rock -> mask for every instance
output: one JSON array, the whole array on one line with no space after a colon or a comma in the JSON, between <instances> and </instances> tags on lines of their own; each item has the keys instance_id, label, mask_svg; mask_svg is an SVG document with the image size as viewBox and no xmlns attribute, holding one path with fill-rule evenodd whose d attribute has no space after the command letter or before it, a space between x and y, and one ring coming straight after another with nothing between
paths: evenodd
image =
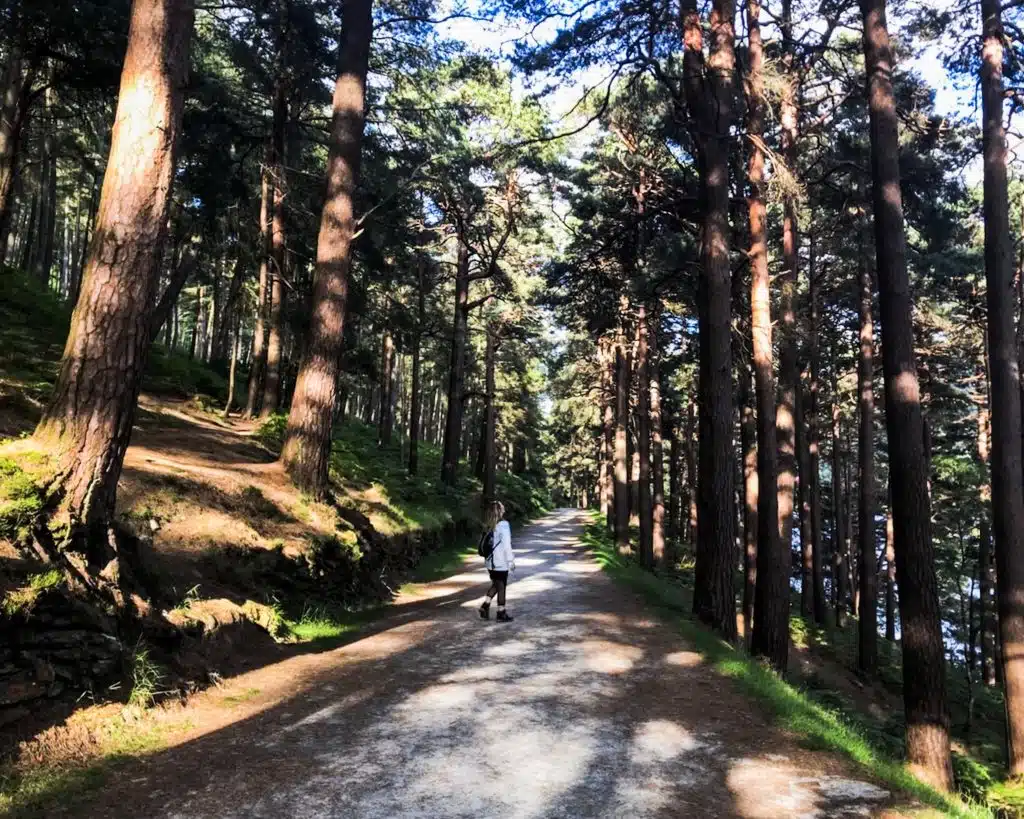
<instances>
[{"instance_id":1,"label":"rock","mask_svg":"<svg viewBox=\"0 0 1024 819\"><path fill-rule=\"evenodd\" d=\"M32 701L45 696L47 687L45 684L38 682L30 670L19 673L8 679L0 681L0 707L4 707Z\"/></svg>"}]
</instances>

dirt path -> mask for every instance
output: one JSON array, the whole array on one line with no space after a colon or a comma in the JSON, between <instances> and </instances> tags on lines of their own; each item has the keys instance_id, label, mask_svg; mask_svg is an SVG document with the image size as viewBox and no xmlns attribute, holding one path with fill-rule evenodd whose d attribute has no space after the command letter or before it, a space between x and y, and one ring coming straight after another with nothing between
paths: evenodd
<instances>
[{"instance_id":1,"label":"dirt path","mask_svg":"<svg viewBox=\"0 0 1024 819\"><path fill-rule=\"evenodd\" d=\"M580 514L563 510L524 530L516 541L520 577L510 588L511 625L480 621L475 612L485 575L479 570L431 585L423 599L407 601L371 635L336 650L297 657L236 679L231 689L250 696L211 695L193 716L198 727L188 740L128 767L94 803L76 805L71 815L187 819L260 817L373 819L455 817L795 817L880 815L892 801L887 792L851 778L845 762L806 751L775 729L681 642L671 628L651 618L637 599L613 584L579 546Z\"/></svg>"}]
</instances>

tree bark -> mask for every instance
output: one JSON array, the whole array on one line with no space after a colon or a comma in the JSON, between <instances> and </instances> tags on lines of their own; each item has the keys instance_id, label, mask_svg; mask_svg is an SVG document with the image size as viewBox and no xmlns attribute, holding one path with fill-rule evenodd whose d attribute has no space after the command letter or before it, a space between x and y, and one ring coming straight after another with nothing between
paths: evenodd
<instances>
[{"instance_id":1,"label":"tree bark","mask_svg":"<svg viewBox=\"0 0 1024 819\"><path fill-rule=\"evenodd\" d=\"M745 637L749 645L752 636L757 575L758 519L758 507L759 491L757 426L756 415L750 388L751 376L744 367L740 370L739 401L741 412L740 436L742 455L743 479L743 503L744 513L743 539L744 551L743 555L744 585L742 597L742 612Z\"/></svg>"},{"instance_id":2,"label":"tree bark","mask_svg":"<svg viewBox=\"0 0 1024 819\"><path fill-rule=\"evenodd\" d=\"M896 643L896 574L894 540L894 528L890 501L890 507L886 516L886 543L885 547L886 575L885 613L886 619L886 640L892 643Z\"/></svg>"},{"instance_id":3,"label":"tree bark","mask_svg":"<svg viewBox=\"0 0 1024 819\"><path fill-rule=\"evenodd\" d=\"M731 0L713 0L711 14L711 45L706 67L703 55L703 32L695 0L685 0L683 10L684 50L684 81L687 103L695 129L702 199L701 260L698 306L700 351L699 374L699 506L693 609L698 618L731 641L737 636L733 571L734 544L732 411L731 280L729 206L729 145L733 114L735 60L734 39L735 3Z\"/></svg>"},{"instance_id":4,"label":"tree bark","mask_svg":"<svg viewBox=\"0 0 1024 819\"><path fill-rule=\"evenodd\" d=\"M34 70L16 50L12 50L3 73L0 103L0 266L5 262L15 198L14 194L21 156L22 135L28 118Z\"/></svg>"},{"instance_id":5,"label":"tree bark","mask_svg":"<svg viewBox=\"0 0 1024 819\"><path fill-rule=\"evenodd\" d=\"M779 277L780 313L779 366L779 386L776 422L778 449L777 500L776 506L780 541L787 554L787 579L786 592L788 601L788 570L791 559L794 502L797 477L796 438L796 405L799 383L796 316L794 307L799 259L798 220L798 203L795 191L787 190L783 198L783 269ZM781 88L780 115L783 159L790 173L795 174L797 158L798 112L797 106L798 88L797 70L792 28L792 0L783 0L781 21L783 82ZM763 120L758 130L763 133ZM758 105L759 119L763 118Z\"/></svg>"},{"instance_id":6,"label":"tree bark","mask_svg":"<svg viewBox=\"0 0 1024 819\"><path fill-rule=\"evenodd\" d=\"M751 326L757 419L758 506L757 511L757 576L751 649L754 655L766 658L773 668L783 674L787 666L789 642L789 598L790 552L794 467L794 394L785 384L778 420L784 476L777 473L775 383L774 378L764 179L763 49L760 30L760 0L747 0L748 64L746 77L747 131L751 143L747 176L749 185L748 202L750 245L748 256L751 269ZM788 297L783 295L784 324L792 337L795 328L790 281ZM795 370L795 346L784 336L784 347L788 344L794 354L792 364Z\"/></svg>"},{"instance_id":7,"label":"tree bark","mask_svg":"<svg viewBox=\"0 0 1024 819\"><path fill-rule=\"evenodd\" d=\"M261 196L259 218L260 246L259 251L259 278L254 316L254 330L253 353L250 369L245 417L252 418L256 416L261 408L267 356L267 327L269 296L269 258L271 241L270 208L272 189L268 167L266 162L261 171Z\"/></svg>"},{"instance_id":8,"label":"tree bark","mask_svg":"<svg viewBox=\"0 0 1024 819\"><path fill-rule=\"evenodd\" d=\"M140 383L151 342L151 317L167 225L178 138L180 132L194 12L191 0L135 0L132 7L128 42L96 230L53 394L35 433L35 440L54 455L56 471L51 489L70 521L70 545L64 552L87 582L120 569L115 537L109 536L115 513L116 488L131 433ZM125 603L114 582L106 585L117 604Z\"/></svg>"},{"instance_id":9,"label":"tree bark","mask_svg":"<svg viewBox=\"0 0 1024 819\"><path fill-rule=\"evenodd\" d=\"M331 131L326 177L327 189L318 238L309 334L296 381L281 458L282 464L297 486L319 498L328 493L333 412L340 372L352 244L356 229L354 198L359 176L365 118L366 82L373 29L372 0L350 0L343 5L339 47L339 72L333 95Z\"/></svg>"},{"instance_id":10,"label":"tree bark","mask_svg":"<svg viewBox=\"0 0 1024 819\"><path fill-rule=\"evenodd\" d=\"M991 444L992 528L996 563L997 595L1008 730L1009 771L1012 777L1024 774L1024 613L1019 602L1024 594L1024 473L1022 467L1021 383L1014 320L1014 277L1007 183L1007 148L1003 125L1003 30L1000 0L981 0L983 38L981 72L983 123L985 257L987 292L989 372L991 384Z\"/></svg>"},{"instance_id":11,"label":"tree bark","mask_svg":"<svg viewBox=\"0 0 1024 819\"><path fill-rule=\"evenodd\" d=\"M874 454L873 333L872 300L873 292L870 266L863 260L860 272L860 344L858 366L859 420L859 439L858 446L860 483L859 488L859 599L858 608L859 626L858 657L860 670L872 675L877 669L877 577L875 543L875 497Z\"/></svg>"},{"instance_id":12,"label":"tree bark","mask_svg":"<svg viewBox=\"0 0 1024 819\"><path fill-rule=\"evenodd\" d=\"M56 123L52 120L53 98L52 86L45 91L45 108L48 115L44 133L41 174L42 188L40 194L41 200L39 250L36 262L37 272L40 282L45 288L49 288L53 263L57 220L57 159L55 141Z\"/></svg>"},{"instance_id":13,"label":"tree bark","mask_svg":"<svg viewBox=\"0 0 1024 819\"><path fill-rule=\"evenodd\" d=\"M419 442L421 434L422 398L422 365L421 361L423 336L426 323L425 260L421 258L418 265L417 312L417 318L413 336L411 387L411 406L409 416L409 440L408 473L415 476L418 472L419 450Z\"/></svg>"},{"instance_id":14,"label":"tree bark","mask_svg":"<svg viewBox=\"0 0 1024 819\"><path fill-rule=\"evenodd\" d=\"M630 547L629 524L629 508L627 463L627 429L629 406L629 365L624 348L624 341L621 334L615 349L616 393L614 466L615 537L617 548L620 554L627 554Z\"/></svg>"},{"instance_id":15,"label":"tree bark","mask_svg":"<svg viewBox=\"0 0 1024 819\"><path fill-rule=\"evenodd\" d=\"M495 378L497 343L494 331L488 327L486 340L485 359L485 392L484 423L483 427L484 437L481 447L484 462L482 494L485 509L496 499L495 490L495 470L496 452L495 441L496 419L495 396Z\"/></svg>"},{"instance_id":16,"label":"tree bark","mask_svg":"<svg viewBox=\"0 0 1024 819\"><path fill-rule=\"evenodd\" d=\"M378 422L378 446L385 446L390 444L393 424L394 397L393 393L395 350L393 337L389 331L385 331L383 339L381 362L381 375Z\"/></svg>"},{"instance_id":17,"label":"tree bark","mask_svg":"<svg viewBox=\"0 0 1024 819\"><path fill-rule=\"evenodd\" d=\"M469 247L459 239L455 284L455 299L449 373L448 396L441 473L442 484L453 486L456 480L462 432L463 398L465 371L465 354L468 314L469 270Z\"/></svg>"},{"instance_id":18,"label":"tree bark","mask_svg":"<svg viewBox=\"0 0 1024 819\"><path fill-rule=\"evenodd\" d=\"M286 139L289 114L290 74L289 50L290 42L290 0L278 0L278 24L274 76L270 174L272 183L269 280L270 300L267 317L268 334L261 416L265 417L277 412L281 404L284 334L283 321L286 296L285 282L286 270L285 200L287 195Z\"/></svg>"},{"instance_id":19,"label":"tree bark","mask_svg":"<svg viewBox=\"0 0 1024 819\"><path fill-rule=\"evenodd\" d=\"M840 628L845 626L846 601L849 590L847 583L846 550L846 525L844 505L845 500L842 481L843 465L841 439L841 416L837 380L833 386L832 425L831 429L832 455L832 477L833 529L832 533L833 603L836 626Z\"/></svg>"},{"instance_id":20,"label":"tree bark","mask_svg":"<svg viewBox=\"0 0 1024 819\"><path fill-rule=\"evenodd\" d=\"M658 336L660 321L660 304L655 303L650 320L648 351L648 373L650 384L650 415L652 478L652 557L655 565L664 567L666 554L665 543L665 513L664 462L662 424L662 406L660 377Z\"/></svg>"},{"instance_id":21,"label":"tree bark","mask_svg":"<svg viewBox=\"0 0 1024 819\"><path fill-rule=\"evenodd\" d=\"M614 437L615 433L614 408L614 356L611 339L605 336L600 339L598 348L599 386L600 391L602 431L600 476L601 486L601 509L609 530L614 532Z\"/></svg>"},{"instance_id":22,"label":"tree bark","mask_svg":"<svg viewBox=\"0 0 1024 819\"><path fill-rule=\"evenodd\" d=\"M860 0L864 26L864 43L870 119L874 217L885 386L885 408L888 433L895 548L902 628L904 698L907 728L907 756L913 770L928 783L947 792L952 786L944 654L934 555L931 539L927 465L924 453L923 422L914 350L911 295L906 263L906 243L900 183L898 119L892 84L893 62L886 20L885 0Z\"/></svg>"},{"instance_id":23,"label":"tree bark","mask_svg":"<svg viewBox=\"0 0 1024 819\"><path fill-rule=\"evenodd\" d=\"M651 488L650 372L648 337L649 333L646 306L641 300L637 310L637 339L636 352L637 374L637 409L636 414L638 435L637 450L638 469L636 473L638 490L639 534L640 557L644 566L651 569L654 565L653 542L653 510Z\"/></svg>"},{"instance_id":24,"label":"tree bark","mask_svg":"<svg viewBox=\"0 0 1024 819\"><path fill-rule=\"evenodd\" d=\"M695 551L698 525L698 511L696 485L697 481L696 474L695 431L696 399L692 392L687 402L684 455L686 468L686 483L684 513L686 517L686 541L691 550Z\"/></svg>"},{"instance_id":25,"label":"tree bark","mask_svg":"<svg viewBox=\"0 0 1024 819\"><path fill-rule=\"evenodd\" d=\"M666 529L667 535L666 560L669 568L673 568L678 557L678 545L682 535L681 515L684 507L682 495L682 453L679 439L680 433L677 407L674 402L664 425L669 441L669 498Z\"/></svg>"},{"instance_id":26,"label":"tree bark","mask_svg":"<svg viewBox=\"0 0 1024 819\"><path fill-rule=\"evenodd\" d=\"M240 317L234 321L232 336L231 352L229 370L228 392L223 413L223 418L228 418L233 407L236 388L236 374L240 345Z\"/></svg>"},{"instance_id":27,"label":"tree bark","mask_svg":"<svg viewBox=\"0 0 1024 819\"><path fill-rule=\"evenodd\" d=\"M818 285L815 266L815 242L812 234L810 240L810 263L808 269L810 314L810 324L808 334L810 376L807 419L809 464L808 493L809 497L812 544L813 610L815 623L823 627L827 621L827 603L825 594L822 544L823 520L821 502L819 417L818 412L820 389L820 362Z\"/></svg>"},{"instance_id":28,"label":"tree bark","mask_svg":"<svg viewBox=\"0 0 1024 819\"><path fill-rule=\"evenodd\" d=\"M796 442L799 480L798 485L800 535L801 549L801 594L800 598L801 616L808 619L813 618L814 606L814 558L810 494L810 456L806 418L806 409L807 397L804 391L801 377L798 381L798 389L795 407Z\"/></svg>"}]
</instances>

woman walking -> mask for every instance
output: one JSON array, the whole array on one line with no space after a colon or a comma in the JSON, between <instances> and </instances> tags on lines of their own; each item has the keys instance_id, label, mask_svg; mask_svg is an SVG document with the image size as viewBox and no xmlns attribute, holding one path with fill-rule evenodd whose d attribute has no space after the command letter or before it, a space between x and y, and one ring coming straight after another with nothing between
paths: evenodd
<instances>
[{"instance_id":1,"label":"woman walking","mask_svg":"<svg viewBox=\"0 0 1024 819\"><path fill-rule=\"evenodd\" d=\"M505 510L502 503L495 501L489 505L485 515L485 532L491 536L493 544L490 554L486 556L485 561L492 584L479 610L481 618L489 619L491 601L497 595L498 601L497 622L510 622L514 619L506 612L506 593L509 571L515 569L514 554L511 542L511 533L509 524L504 518Z\"/></svg>"}]
</instances>

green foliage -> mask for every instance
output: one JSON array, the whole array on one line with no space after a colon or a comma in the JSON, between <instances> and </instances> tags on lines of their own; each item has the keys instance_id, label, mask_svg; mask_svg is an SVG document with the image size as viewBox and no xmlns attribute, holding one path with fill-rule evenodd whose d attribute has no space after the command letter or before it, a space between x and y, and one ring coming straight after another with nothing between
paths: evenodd
<instances>
[{"instance_id":1,"label":"green foliage","mask_svg":"<svg viewBox=\"0 0 1024 819\"><path fill-rule=\"evenodd\" d=\"M4 597L0 610L9 618L19 614L24 615L30 613L35 602L44 591L57 588L64 583L64 575L56 568L30 575L26 584L16 589L9 591Z\"/></svg>"},{"instance_id":2,"label":"green foliage","mask_svg":"<svg viewBox=\"0 0 1024 819\"><path fill-rule=\"evenodd\" d=\"M288 416L284 413L275 413L264 419L254 432L254 437L267 448L275 452L279 452L283 445L287 424Z\"/></svg>"},{"instance_id":3,"label":"green foliage","mask_svg":"<svg viewBox=\"0 0 1024 819\"><path fill-rule=\"evenodd\" d=\"M129 705L140 708L147 708L154 703L155 699L159 692L159 686L163 676L163 671L160 667L151 657L149 648L140 642L135 648L129 660L130 665L129 669L132 685L128 700Z\"/></svg>"},{"instance_id":4,"label":"green foliage","mask_svg":"<svg viewBox=\"0 0 1024 819\"><path fill-rule=\"evenodd\" d=\"M985 805L988 801L988 793L994 782L990 772L987 767L966 755L953 752L952 759L955 783L957 791L966 801Z\"/></svg>"}]
</instances>

